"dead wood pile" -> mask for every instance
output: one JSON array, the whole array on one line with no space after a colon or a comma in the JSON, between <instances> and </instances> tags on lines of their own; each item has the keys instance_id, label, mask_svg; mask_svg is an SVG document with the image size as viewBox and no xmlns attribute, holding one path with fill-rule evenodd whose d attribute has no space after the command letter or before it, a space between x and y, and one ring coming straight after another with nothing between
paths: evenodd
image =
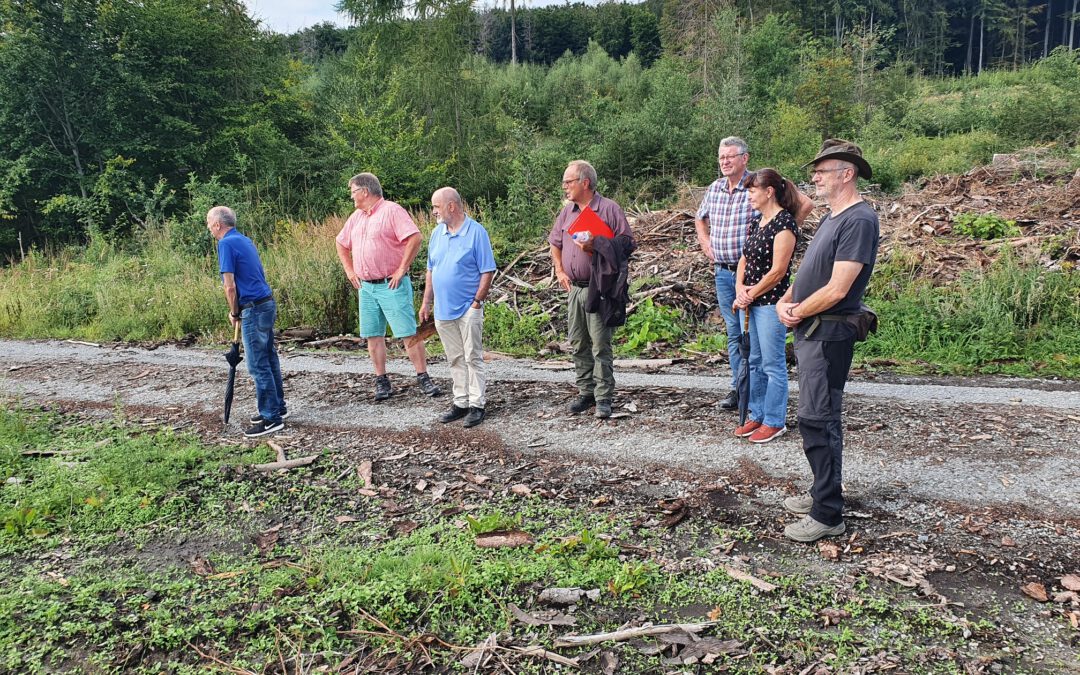
<instances>
[{"instance_id":1,"label":"dead wood pile","mask_svg":"<svg viewBox=\"0 0 1080 675\"><path fill-rule=\"evenodd\" d=\"M881 261L897 259L911 266L914 276L938 285L951 282L966 271L985 269L1006 250L1051 270L1080 262L1080 171L1070 175L1064 165L1046 161L1034 163L1016 155L998 155L992 165L980 167L962 175L938 176L907 186L899 198L872 191L865 196L881 217ZM678 308L697 321L716 321L712 268L701 252L695 238L694 209L704 190L692 190L685 195L680 209L627 213L639 246L631 262L631 309L650 297L657 304ZM534 302L552 317L562 317L565 298L554 277L547 244L519 256L497 274L492 299L508 304L519 313ZM995 214L1017 223L1022 236L990 240L977 240L951 232L954 218L966 212ZM797 256L804 251L826 209L821 202L805 223Z\"/></svg>"},{"instance_id":2,"label":"dead wood pile","mask_svg":"<svg viewBox=\"0 0 1080 675\"><path fill-rule=\"evenodd\" d=\"M965 271L985 268L1006 251L1012 251L1022 258L1050 269L1059 268L1064 263L1075 265L1080 258L1080 170L1072 174L1062 171L1065 167L1046 162L1039 167L1014 155L997 155L993 164L975 169L963 175L937 176L907 187L899 199L875 195L871 199L882 218L882 257L887 259L897 256L912 263L917 277L931 279L936 285L952 281ZM952 232L952 224L957 215L968 213L994 214L1017 223L1022 236L990 240L975 240Z\"/></svg>"}]
</instances>

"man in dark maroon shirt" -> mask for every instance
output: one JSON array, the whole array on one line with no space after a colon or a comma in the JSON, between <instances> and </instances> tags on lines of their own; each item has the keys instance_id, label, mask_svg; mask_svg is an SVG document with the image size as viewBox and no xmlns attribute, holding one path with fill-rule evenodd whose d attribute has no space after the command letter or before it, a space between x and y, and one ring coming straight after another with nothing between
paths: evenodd
<instances>
[{"instance_id":1,"label":"man in dark maroon shirt","mask_svg":"<svg viewBox=\"0 0 1080 675\"><path fill-rule=\"evenodd\" d=\"M568 293L569 340L572 346L579 397L569 408L572 413L581 413L595 405L597 418L610 418L614 389L612 337L613 329L606 325L598 314L585 312L591 265L592 242L580 242L573 238L568 230L587 206L612 229L614 235L633 236L624 212L619 205L596 192L597 171L584 159L570 162L563 175L562 186L567 203L559 213L548 238L555 274L559 283Z\"/></svg>"}]
</instances>

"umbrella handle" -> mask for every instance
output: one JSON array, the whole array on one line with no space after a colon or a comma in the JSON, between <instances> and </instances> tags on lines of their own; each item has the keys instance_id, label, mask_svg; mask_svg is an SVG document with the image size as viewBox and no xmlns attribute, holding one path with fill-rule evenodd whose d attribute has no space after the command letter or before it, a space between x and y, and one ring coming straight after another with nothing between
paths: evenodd
<instances>
[{"instance_id":1,"label":"umbrella handle","mask_svg":"<svg viewBox=\"0 0 1080 675\"><path fill-rule=\"evenodd\" d=\"M241 323L237 322L234 327L234 333L233 344L238 344L240 335L240 324Z\"/></svg>"},{"instance_id":2,"label":"umbrella handle","mask_svg":"<svg viewBox=\"0 0 1080 675\"><path fill-rule=\"evenodd\" d=\"M749 306L743 310L744 316L744 323L743 328L744 332L749 332Z\"/></svg>"}]
</instances>

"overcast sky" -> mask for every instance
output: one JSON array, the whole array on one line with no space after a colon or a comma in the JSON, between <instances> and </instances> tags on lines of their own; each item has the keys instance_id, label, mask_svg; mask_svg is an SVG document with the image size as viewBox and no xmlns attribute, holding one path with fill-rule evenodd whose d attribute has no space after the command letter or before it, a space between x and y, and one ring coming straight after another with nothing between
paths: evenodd
<instances>
[{"instance_id":1,"label":"overcast sky","mask_svg":"<svg viewBox=\"0 0 1080 675\"><path fill-rule=\"evenodd\" d=\"M315 24L328 21L343 26L348 24L346 17L337 13L334 8L336 0L244 0L252 16L262 21L264 25L277 32L291 33ZM566 0L518 0L517 5L525 7L534 7L566 4ZM599 0L582 0L588 4L599 4ZM480 2L477 4L491 6L492 2Z\"/></svg>"}]
</instances>

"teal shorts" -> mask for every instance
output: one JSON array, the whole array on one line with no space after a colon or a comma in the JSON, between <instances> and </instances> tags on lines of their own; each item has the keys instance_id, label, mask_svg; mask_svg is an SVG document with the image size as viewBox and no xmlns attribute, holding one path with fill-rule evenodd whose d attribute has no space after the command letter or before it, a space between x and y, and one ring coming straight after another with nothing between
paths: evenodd
<instances>
[{"instance_id":1,"label":"teal shorts","mask_svg":"<svg viewBox=\"0 0 1080 675\"><path fill-rule=\"evenodd\" d=\"M360 336L364 338L375 337L385 337L388 323L395 338L404 338L414 335L417 330L416 318L413 306L413 292L409 276L404 276L397 288L391 290L386 282L377 284L362 282L358 296L359 300Z\"/></svg>"}]
</instances>

